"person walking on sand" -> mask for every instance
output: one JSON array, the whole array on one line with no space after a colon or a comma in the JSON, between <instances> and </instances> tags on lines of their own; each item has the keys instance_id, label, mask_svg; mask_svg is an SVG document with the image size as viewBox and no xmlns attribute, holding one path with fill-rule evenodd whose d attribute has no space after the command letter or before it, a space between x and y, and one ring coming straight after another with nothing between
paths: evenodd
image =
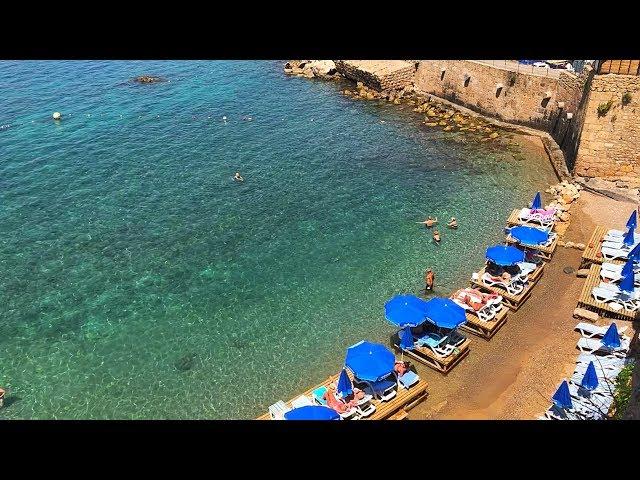
<instances>
[{"instance_id":1,"label":"person walking on sand","mask_svg":"<svg viewBox=\"0 0 640 480\"><path fill-rule=\"evenodd\" d=\"M435 279L435 275L431 268L428 268L425 273L424 280L425 278L425 292L434 290L433 289Z\"/></svg>"},{"instance_id":2,"label":"person walking on sand","mask_svg":"<svg viewBox=\"0 0 640 480\"><path fill-rule=\"evenodd\" d=\"M243 182L244 180L244 179L240 174L240 172L236 172L233 178L236 181Z\"/></svg>"},{"instance_id":3,"label":"person walking on sand","mask_svg":"<svg viewBox=\"0 0 640 480\"><path fill-rule=\"evenodd\" d=\"M433 232L433 239L436 244L439 244L441 240L440 235L440 234L436 228Z\"/></svg>"},{"instance_id":4,"label":"person walking on sand","mask_svg":"<svg viewBox=\"0 0 640 480\"><path fill-rule=\"evenodd\" d=\"M420 222L415 222L418 223L423 224L427 227L425 228L430 228L437 223L437 218L438 217L434 218L430 216L424 221Z\"/></svg>"},{"instance_id":5,"label":"person walking on sand","mask_svg":"<svg viewBox=\"0 0 640 480\"><path fill-rule=\"evenodd\" d=\"M458 227L458 225L455 217L451 217L451 219L448 223L447 226L452 229L457 229Z\"/></svg>"}]
</instances>

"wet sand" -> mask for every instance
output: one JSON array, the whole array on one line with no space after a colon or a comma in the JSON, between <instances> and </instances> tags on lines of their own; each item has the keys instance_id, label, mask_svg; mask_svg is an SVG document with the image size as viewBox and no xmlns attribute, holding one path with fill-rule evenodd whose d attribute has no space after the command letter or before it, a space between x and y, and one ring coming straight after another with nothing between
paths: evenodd
<instances>
[{"instance_id":1,"label":"wet sand","mask_svg":"<svg viewBox=\"0 0 640 480\"><path fill-rule=\"evenodd\" d=\"M536 419L550 404L550 398L560 382L572 373L579 351L575 348L579 335L572 330L578 321L572 317L584 280L563 272L566 265L578 269L582 253L578 249L557 247L552 260L546 265L544 274L534 289L532 295L517 312L510 312L506 323L490 341L468 334L472 341L470 354L445 377L424 365L417 364L419 374L429 382L430 398L409 412L409 419ZM596 224L619 228L624 225L635 204L620 202L584 191L571 208L571 222L563 240L586 243ZM469 265L469 272L479 269L482 265ZM621 321L625 325L631 326L631 322Z\"/></svg>"}]
</instances>

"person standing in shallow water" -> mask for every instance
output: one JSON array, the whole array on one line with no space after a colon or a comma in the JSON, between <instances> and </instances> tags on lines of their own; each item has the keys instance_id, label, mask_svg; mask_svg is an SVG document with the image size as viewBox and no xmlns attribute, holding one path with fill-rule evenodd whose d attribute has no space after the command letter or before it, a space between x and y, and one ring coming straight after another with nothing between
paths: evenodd
<instances>
[{"instance_id":1,"label":"person standing in shallow water","mask_svg":"<svg viewBox=\"0 0 640 480\"><path fill-rule=\"evenodd\" d=\"M433 289L435 279L435 275L431 268L428 268L425 272L425 277L424 275L425 283L425 292L432 291Z\"/></svg>"}]
</instances>

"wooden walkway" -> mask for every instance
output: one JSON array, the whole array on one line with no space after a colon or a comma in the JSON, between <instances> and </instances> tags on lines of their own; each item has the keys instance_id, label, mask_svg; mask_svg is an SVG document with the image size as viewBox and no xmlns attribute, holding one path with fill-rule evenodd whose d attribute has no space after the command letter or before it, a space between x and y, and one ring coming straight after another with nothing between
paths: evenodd
<instances>
[{"instance_id":1,"label":"wooden walkway","mask_svg":"<svg viewBox=\"0 0 640 480\"><path fill-rule=\"evenodd\" d=\"M601 265L604 261L611 263L620 265L626 263L622 260L606 260L601 253L601 247L603 239L609 229L607 227L597 226L594 231L589 241L586 245L582 258L580 268L589 268L590 265L595 264Z\"/></svg>"},{"instance_id":2,"label":"wooden walkway","mask_svg":"<svg viewBox=\"0 0 640 480\"><path fill-rule=\"evenodd\" d=\"M550 261L555 250L557 246L558 239L557 235L554 240L549 246L531 245L525 244L520 242L516 239L510 235L506 235L506 243L511 244L515 244L519 245L524 248L537 251L539 257L546 261Z\"/></svg>"},{"instance_id":3,"label":"wooden walkway","mask_svg":"<svg viewBox=\"0 0 640 480\"><path fill-rule=\"evenodd\" d=\"M478 316L471 312L467 312L466 315L467 322L459 327L460 329L481 337L487 339L491 339L495 334L507 321L508 308L502 308L498 314L491 321L483 321Z\"/></svg>"},{"instance_id":4,"label":"wooden walkway","mask_svg":"<svg viewBox=\"0 0 640 480\"><path fill-rule=\"evenodd\" d=\"M606 303L596 301L592 294L592 290L600 284L601 280L600 274L601 270L601 266L597 264L591 264L590 271L586 279L578 302L578 306L595 312L604 317L623 320L635 320L638 316L638 312L631 312L623 308L617 312Z\"/></svg>"},{"instance_id":5,"label":"wooden walkway","mask_svg":"<svg viewBox=\"0 0 640 480\"><path fill-rule=\"evenodd\" d=\"M483 290L492 292L502 296L504 304L515 311L530 297L533 288L543 273L544 265L540 265L529 277L529 279L520 295L513 295L509 293L504 289L499 287L486 285L482 280L482 275L486 272L486 267L482 268L478 273L478 277L477 281L472 278L470 282L472 286Z\"/></svg>"},{"instance_id":6,"label":"wooden walkway","mask_svg":"<svg viewBox=\"0 0 640 480\"><path fill-rule=\"evenodd\" d=\"M420 377L419 382L408 389L398 385L397 393L395 397L389 401L385 402L374 399L372 403L377 410L371 415L360 420L381 420L388 419L393 416L403 417L403 410L405 413L427 398L428 394L428 383ZM322 386L328 387L329 384L337 380L338 375L330 377L322 383L311 388L302 394L313 400L313 391ZM257 420L271 420L269 412L257 418ZM288 407L292 408L291 402L300 396L299 395L285 403ZM349 377L353 382L353 376L351 372L347 370Z\"/></svg>"},{"instance_id":7,"label":"wooden walkway","mask_svg":"<svg viewBox=\"0 0 640 480\"><path fill-rule=\"evenodd\" d=\"M456 351L450 355L444 358L437 356L430 348L414 345L413 350L404 350L403 354L434 369L435 370L446 375L468 355L470 351L469 346L471 341L467 338L459 347L456 347ZM401 352L398 335L397 333L392 336L391 344L396 352Z\"/></svg>"},{"instance_id":8,"label":"wooden walkway","mask_svg":"<svg viewBox=\"0 0 640 480\"><path fill-rule=\"evenodd\" d=\"M523 221L519 219L520 209L514 209L511 213L507 220L507 224L510 226L517 226L519 225L524 226L528 226L541 227L540 223L529 221ZM555 231L555 222L552 227L551 231Z\"/></svg>"}]
</instances>

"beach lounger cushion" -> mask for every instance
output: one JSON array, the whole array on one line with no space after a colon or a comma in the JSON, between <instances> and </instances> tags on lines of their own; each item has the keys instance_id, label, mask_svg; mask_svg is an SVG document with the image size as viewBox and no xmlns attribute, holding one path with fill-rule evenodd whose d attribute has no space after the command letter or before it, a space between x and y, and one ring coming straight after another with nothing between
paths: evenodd
<instances>
[{"instance_id":1,"label":"beach lounger cushion","mask_svg":"<svg viewBox=\"0 0 640 480\"><path fill-rule=\"evenodd\" d=\"M420 377L414 372L410 370L406 372L401 376L397 378L402 386L406 389L408 389L419 381Z\"/></svg>"}]
</instances>

